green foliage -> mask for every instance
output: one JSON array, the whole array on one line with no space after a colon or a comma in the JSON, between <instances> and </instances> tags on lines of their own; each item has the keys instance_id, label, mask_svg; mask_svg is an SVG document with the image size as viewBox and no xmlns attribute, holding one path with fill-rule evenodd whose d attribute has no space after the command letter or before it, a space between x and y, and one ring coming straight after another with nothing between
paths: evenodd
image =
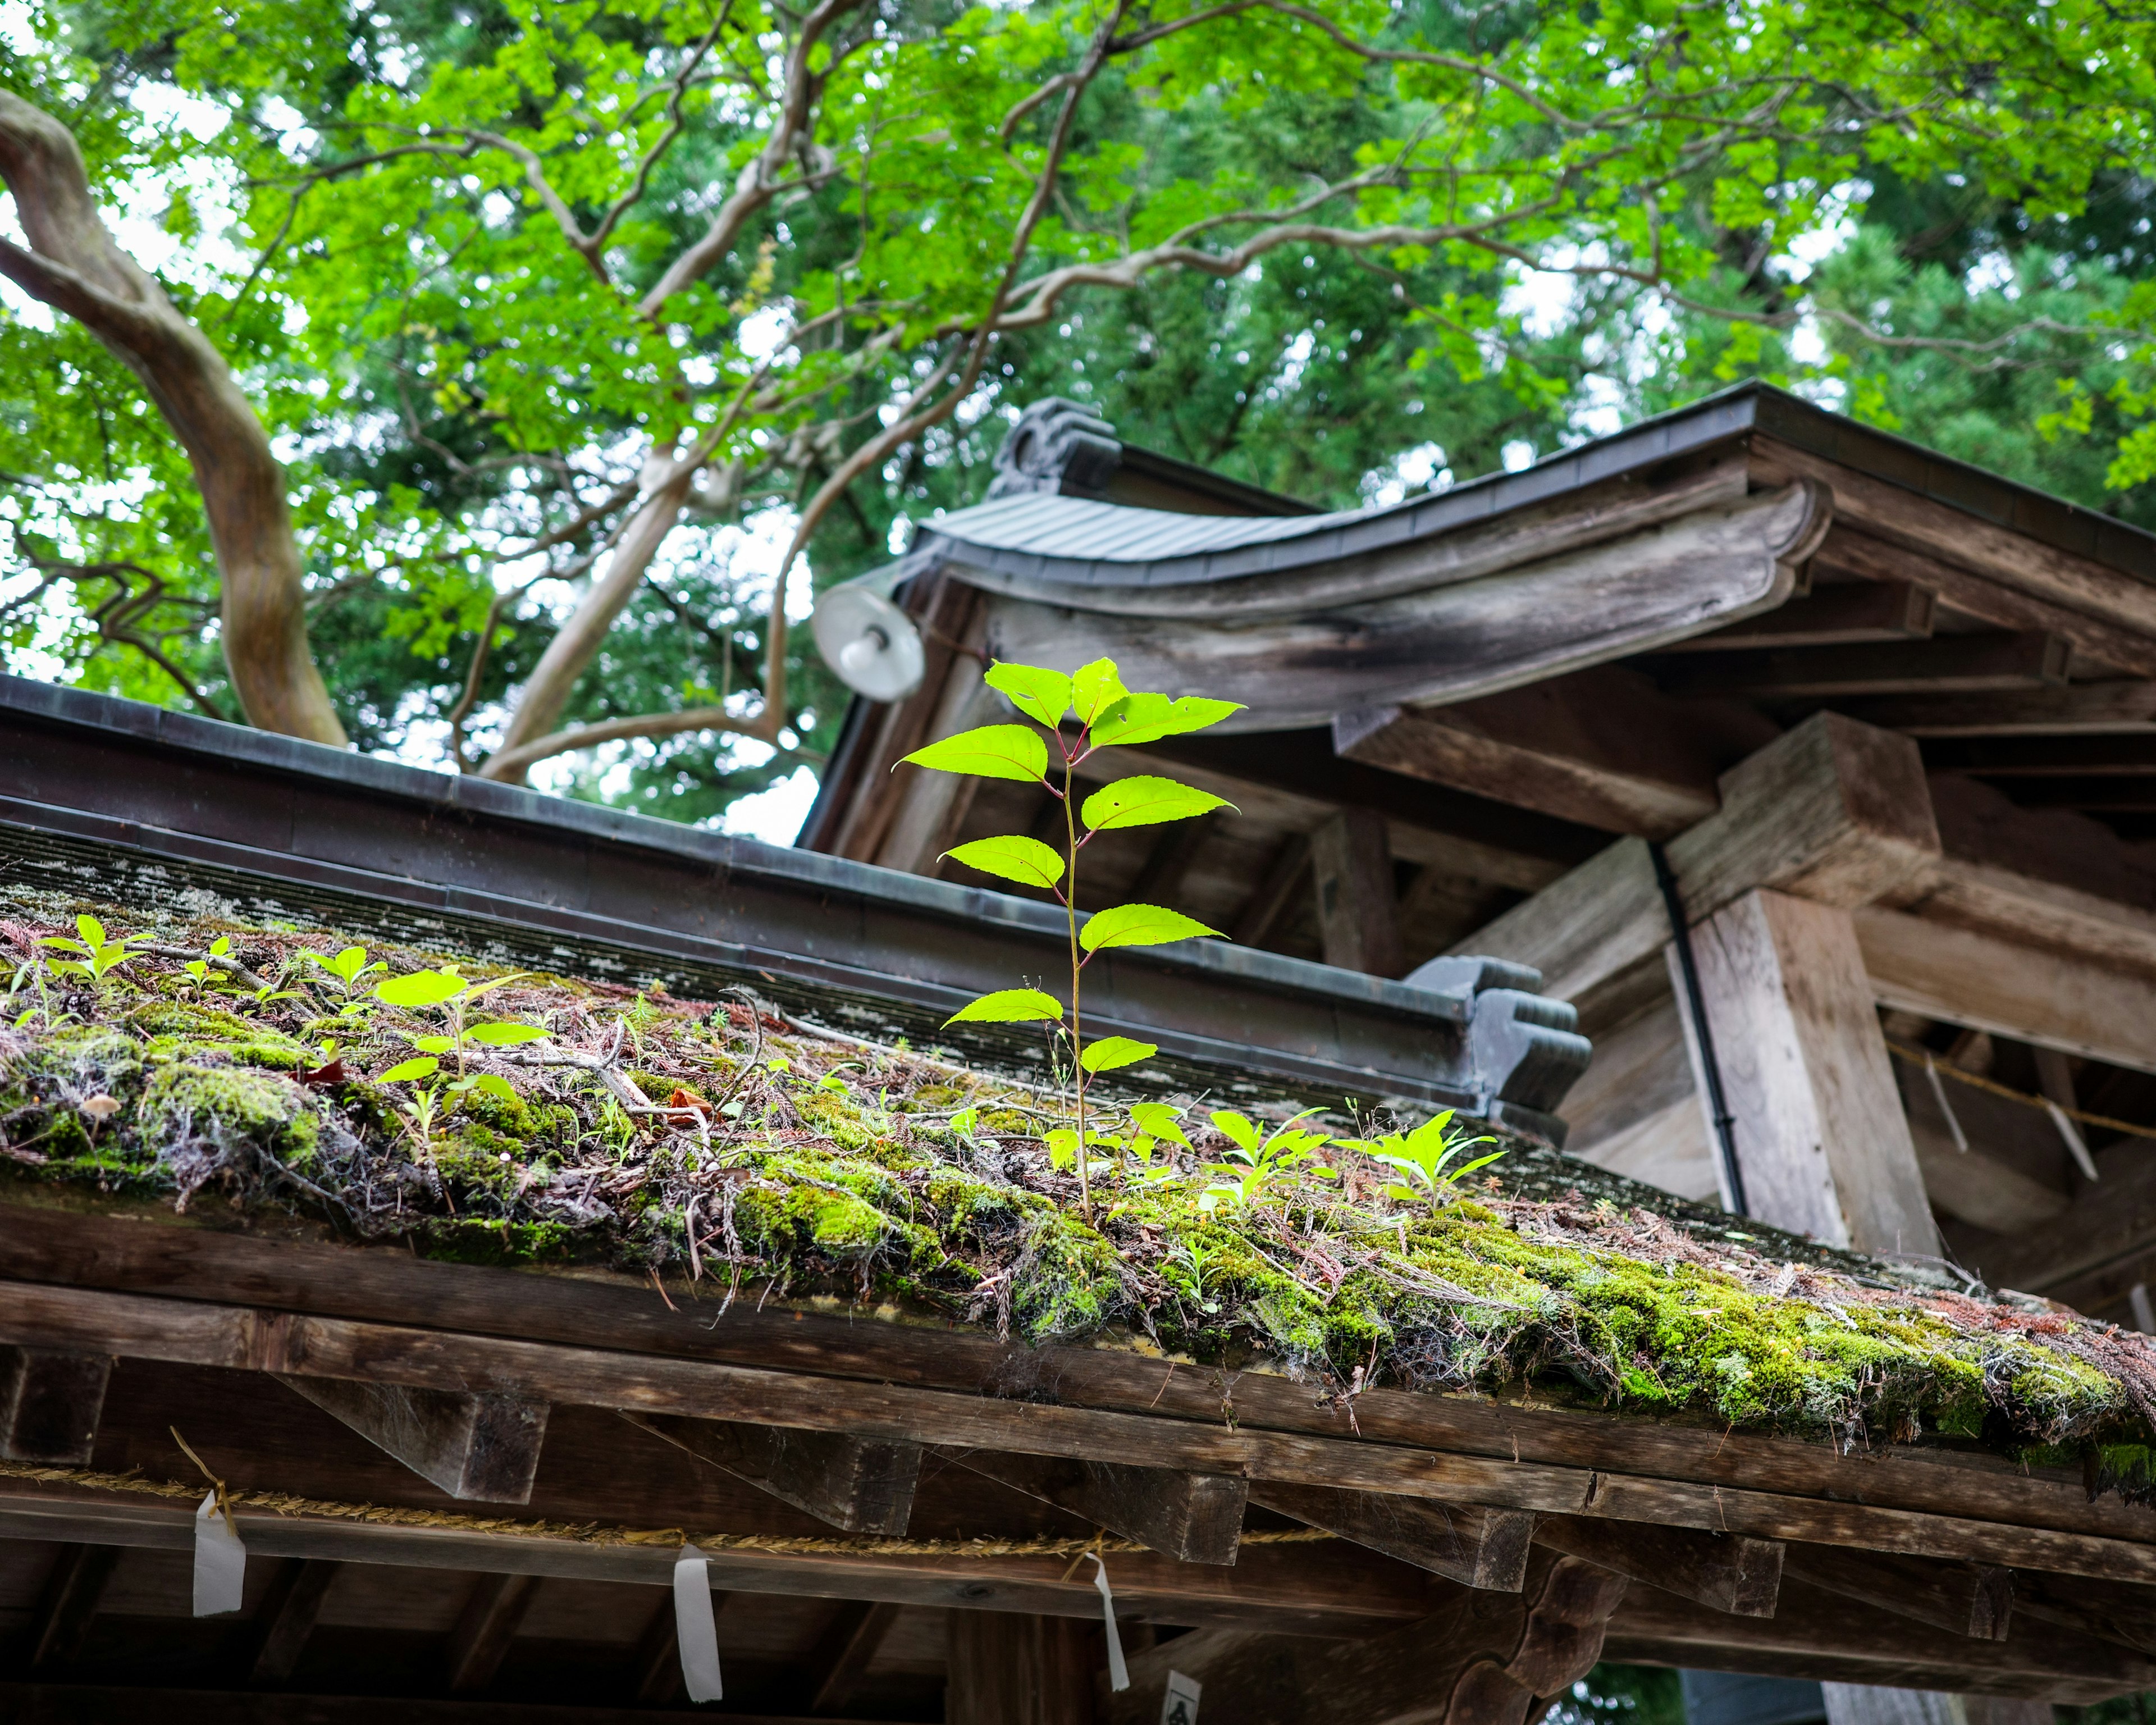
<instances>
[{"instance_id":1,"label":"green foliage","mask_svg":"<svg viewBox=\"0 0 2156 1725\"><path fill-rule=\"evenodd\" d=\"M1434 1200L1454 1183L1502 1157L1502 1149L1471 1161L1449 1175L1446 1171L1452 1160L1464 1151L1495 1140L1486 1136L1471 1137L1453 1132L1454 1111L1447 1109L1406 1134L1392 1133L1376 1139L1342 1140L1342 1147L1355 1148L1404 1178L1385 1187L1388 1195L1409 1202Z\"/></svg>"},{"instance_id":2,"label":"green foliage","mask_svg":"<svg viewBox=\"0 0 2156 1725\"><path fill-rule=\"evenodd\" d=\"M129 943L141 939L141 936L124 936L116 940L108 939L104 926L94 916L85 915L76 918L77 938L55 936L42 937L38 944L78 955L73 958L50 960L50 968L56 974L83 976L100 983L111 973L138 956Z\"/></svg>"},{"instance_id":3,"label":"green foliage","mask_svg":"<svg viewBox=\"0 0 2156 1725\"><path fill-rule=\"evenodd\" d=\"M1089 953L1108 947L1161 945L1197 937L1220 937L1219 932L1170 908L1132 903L1103 910L1089 917L1079 932L1079 943Z\"/></svg>"},{"instance_id":4,"label":"green foliage","mask_svg":"<svg viewBox=\"0 0 2156 1725\"><path fill-rule=\"evenodd\" d=\"M1082 807L1082 819L1092 830L1109 830L1165 824L1199 816L1221 808L1233 808L1225 799L1162 777L1142 775L1121 780L1090 796ZM1112 741L1133 741L1120 736ZM1214 704L1237 710L1225 703Z\"/></svg>"},{"instance_id":5,"label":"green foliage","mask_svg":"<svg viewBox=\"0 0 2156 1725\"><path fill-rule=\"evenodd\" d=\"M944 854L978 870L1037 888L1055 889L1066 870L1065 859L1050 845L1026 836L1008 835L970 841Z\"/></svg>"}]
</instances>

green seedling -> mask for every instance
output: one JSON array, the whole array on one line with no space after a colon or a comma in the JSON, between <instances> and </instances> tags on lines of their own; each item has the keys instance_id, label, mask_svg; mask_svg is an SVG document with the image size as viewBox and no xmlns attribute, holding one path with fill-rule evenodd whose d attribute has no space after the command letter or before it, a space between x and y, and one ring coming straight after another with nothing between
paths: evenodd
<instances>
[{"instance_id":1,"label":"green seedling","mask_svg":"<svg viewBox=\"0 0 2156 1725\"><path fill-rule=\"evenodd\" d=\"M1223 1205L1243 1209L1258 1202L1270 1185L1292 1170L1301 1169L1301 1178L1338 1179L1338 1171L1316 1159L1317 1151L1332 1141L1326 1133L1301 1129L1299 1123L1321 1111L1307 1109L1262 1136L1258 1124L1235 1111L1214 1111L1209 1118L1231 1142L1225 1160L1206 1167L1210 1182L1197 1199L1201 1211L1209 1213Z\"/></svg>"},{"instance_id":2,"label":"green seedling","mask_svg":"<svg viewBox=\"0 0 2156 1725\"><path fill-rule=\"evenodd\" d=\"M77 957L49 960L50 970L58 974L81 976L100 984L116 968L141 956L131 944L145 937L138 934L109 940L103 925L95 916L82 915L75 918L79 939L59 936L41 937L36 944L74 953Z\"/></svg>"},{"instance_id":3,"label":"green seedling","mask_svg":"<svg viewBox=\"0 0 2156 1725\"><path fill-rule=\"evenodd\" d=\"M511 1020L469 1022L466 1014L473 1001L526 975L520 973L483 983L473 983L449 967L386 978L373 989L374 998L389 1005L409 1010L444 1009L449 1018L450 1034L414 1036L409 1039L422 1057L406 1061L382 1076L386 1082L431 1076L440 1066L439 1056L454 1054L459 1081L451 1088L459 1094L476 1087L515 1094L504 1081L495 1078L490 1085L465 1081L467 1043L487 1046L508 1046L543 1040L549 1033L543 1028Z\"/></svg>"},{"instance_id":4,"label":"green seedling","mask_svg":"<svg viewBox=\"0 0 2156 1725\"><path fill-rule=\"evenodd\" d=\"M301 960L326 973L341 984L343 998L337 1009L341 1016L362 1018L372 1009L372 999L362 986L374 973L386 970L386 965L379 961L370 962L366 947L356 945L345 947L332 956L310 951L300 953Z\"/></svg>"},{"instance_id":5,"label":"green seedling","mask_svg":"<svg viewBox=\"0 0 2156 1725\"><path fill-rule=\"evenodd\" d=\"M1454 1111L1448 1109L1407 1134L1394 1133L1375 1139L1339 1140L1340 1147L1360 1151L1400 1176L1383 1189L1387 1195L1404 1203L1426 1203L1437 1207L1454 1201L1458 1181L1502 1158L1503 1150L1493 1152L1447 1172L1454 1158L1480 1144L1496 1141L1488 1135L1469 1136L1453 1131Z\"/></svg>"}]
</instances>

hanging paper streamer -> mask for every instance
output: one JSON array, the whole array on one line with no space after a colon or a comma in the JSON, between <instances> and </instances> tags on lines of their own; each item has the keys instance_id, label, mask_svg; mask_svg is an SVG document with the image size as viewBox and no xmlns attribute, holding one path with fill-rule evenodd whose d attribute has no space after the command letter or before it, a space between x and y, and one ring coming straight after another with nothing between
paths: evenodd
<instances>
[{"instance_id":1,"label":"hanging paper streamer","mask_svg":"<svg viewBox=\"0 0 2156 1725\"><path fill-rule=\"evenodd\" d=\"M1967 1153L1969 1148L1969 1142L1950 1104L1945 1088L1931 1055L1928 1052L1925 1061L1925 1068L1930 1087L1939 1109L1946 1122L1958 1152Z\"/></svg>"},{"instance_id":2,"label":"hanging paper streamer","mask_svg":"<svg viewBox=\"0 0 2156 1725\"><path fill-rule=\"evenodd\" d=\"M1170 1671L1159 1725L1197 1725L1201 1686L1199 1681L1178 1671Z\"/></svg>"},{"instance_id":3,"label":"hanging paper streamer","mask_svg":"<svg viewBox=\"0 0 2156 1725\"><path fill-rule=\"evenodd\" d=\"M1096 1565L1096 1584L1102 1598L1107 1652L1111 1689L1116 1692L1127 1690L1130 1686L1128 1673L1117 1628L1112 1595L1106 1571L1105 1563L1097 1553L1086 1553Z\"/></svg>"},{"instance_id":4,"label":"hanging paper streamer","mask_svg":"<svg viewBox=\"0 0 2156 1725\"><path fill-rule=\"evenodd\" d=\"M2077 1128L2056 1102L2046 1098L2045 1106L2058 1132L2069 1152L2086 1178L2093 1182L2099 1178L2098 1170Z\"/></svg>"},{"instance_id":5,"label":"hanging paper streamer","mask_svg":"<svg viewBox=\"0 0 2156 1725\"><path fill-rule=\"evenodd\" d=\"M707 1560L696 1547L685 1544L674 1567L673 1578L677 1641L685 1687L690 1702L698 1703L721 1700L723 1693Z\"/></svg>"},{"instance_id":6,"label":"hanging paper streamer","mask_svg":"<svg viewBox=\"0 0 2156 1725\"><path fill-rule=\"evenodd\" d=\"M214 1490L205 1497L197 1512L194 1547L192 1612L198 1617L236 1612L242 1609L246 1550L218 1502L218 1494Z\"/></svg>"}]
</instances>

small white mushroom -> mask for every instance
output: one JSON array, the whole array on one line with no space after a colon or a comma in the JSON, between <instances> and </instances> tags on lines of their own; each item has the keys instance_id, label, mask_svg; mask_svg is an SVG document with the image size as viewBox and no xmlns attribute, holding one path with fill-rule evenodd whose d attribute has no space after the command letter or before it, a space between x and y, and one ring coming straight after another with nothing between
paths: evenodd
<instances>
[{"instance_id":1,"label":"small white mushroom","mask_svg":"<svg viewBox=\"0 0 2156 1725\"><path fill-rule=\"evenodd\" d=\"M87 1099L80 1105L80 1111L100 1124L120 1110L123 1104L109 1094L100 1093Z\"/></svg>"}]
</instances>

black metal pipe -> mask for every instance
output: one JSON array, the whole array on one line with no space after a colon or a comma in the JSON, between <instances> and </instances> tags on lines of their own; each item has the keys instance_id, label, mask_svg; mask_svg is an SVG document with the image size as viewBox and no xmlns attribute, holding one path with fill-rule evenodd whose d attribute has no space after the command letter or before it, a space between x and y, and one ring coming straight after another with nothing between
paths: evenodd
<instances>
[{"instance_id":1,"label":"black metal pipe","mask_svg":"<svg viewBox=\"0 0 2156 1725\"><path fill-rule=\"evenodd\" d=\"M1734 1117L1727 1107L1686 917L1676 880L1662 845L1650 841L1649 850L1672 932L1689 1008L1689 1016L1720 1151L1724 1181L1732 1212L1740 1216L1748 1216L1748 1208L1734 1135Z\"/></svg>"}]
</instances>

